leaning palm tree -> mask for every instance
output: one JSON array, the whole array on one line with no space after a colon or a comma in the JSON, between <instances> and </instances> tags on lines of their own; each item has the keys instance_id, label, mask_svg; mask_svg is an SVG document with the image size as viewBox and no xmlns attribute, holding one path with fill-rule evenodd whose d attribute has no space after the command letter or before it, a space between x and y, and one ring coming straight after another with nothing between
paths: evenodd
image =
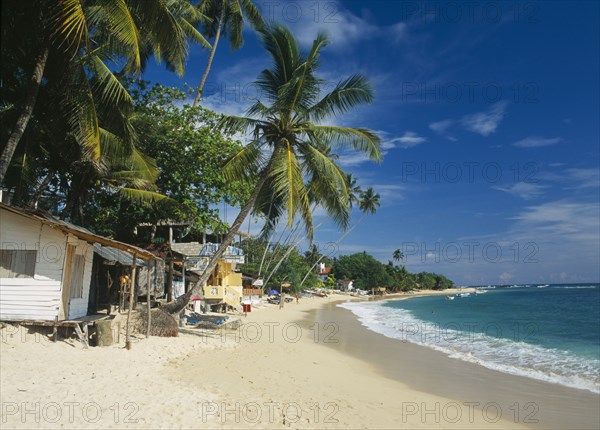
<instances>
[{"instance_id":1,"label":"leaning palm tree","mask_svg":"<svg viewBox=\"0 0 600 430\"><path fill-rule=\"evenodd\" d=\"M203 0L198 7L198 11L212 20L204 25L204 33L210 38L214 38L212 46L206 66L197 89L193 105L194 108L199 104L205 84L211 69L215 53L222 33L227 33L231 48L234 51L240 48L243 44L243 38L244 16L253 28L260 31L265 25L263 18L255 4L250 0Z\"/></svg>"},{"instance_id":2,"label":"leaning palm tree","mask_svg":"<svg viewBox=\"0 0 600 430\"><path fill-rule=\"evenodd\" d=\"M360 193L359 207L364 214L354 226L343 233L334 244L333 251L337 251L340 242L360 224L367 215L375 213L380 204L380 195L374 192L373 188L369 187L366 191ZM326 255L322 255L313 265L305 275L299 287L300 288L302 287L310 274ZM349 205L350 207L350 200Z\"/></svg>"},{"instance_id":3,"label":"leaning palm tree","mask_svg":"<svg viewBox=\"0 0 600 430\"><path fill-rule=\"evenodd\" d=\"M279 220L287 218L287 225L291 228L296 218L302 221L308 237L312 241L313 230L311 202L317 202L342 229L347 228L349 220L348 196L349 192L345 173L326 153L329 148L351 148L364 152L373 160L381 160L378 136L366 129L324 125L319 124L333 115L342 114L354 107L373 100L373 91L367 79L359 74L340 81L332 91L320 98L320 91L325 82L316 76L319 56L329 41L324 34L319 34L306 57L301 54L297 41L288 29L278 24L265 28L261 33L262 44L272 57L273 66L261 72L256 83L265 97L264 102L260 100L250 107L245 117L224 116L221 127L227 132L250 132L251 139L245 147L227 161L224 167L224 174L230 181L252 181L256 186L196 285L177 300L166 305L167 312L179 312L201 290L227 246L231 244L243 221L252 210L266 218L263 234L270 233Z\"/></svg>"}]
</instances>

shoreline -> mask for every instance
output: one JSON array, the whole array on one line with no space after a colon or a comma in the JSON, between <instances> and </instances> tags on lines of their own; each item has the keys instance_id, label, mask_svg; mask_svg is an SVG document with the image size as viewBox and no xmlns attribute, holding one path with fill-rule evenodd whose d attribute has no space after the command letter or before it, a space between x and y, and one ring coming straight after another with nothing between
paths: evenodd
<instances>
[{"instance_id":1,"label":"shoreline","mask_svg":"<svg viewBox=\"0 0 600 430\"><path fill-rule=\"evenodd\" d=\"M548 429L559 428L597 428L600 423L600 413L597 406L600 402L600 395L585 390L577 389L521 376L505 373L453 358L442 352L406 341L390 338L369 329L363 325L352 311L340 307L336 304L311 311L306 320L322 322L335 320L340 328L341 348L350 355L372 363L383 376L400 381L417 390L448 397L461 403L479 403L478 409L485 407L498 409L512 421L522 423L528 427ZM375 349L378 354L370 354Z\"/></svg>"},{"instance_id":2,"label":"shoreline","mask_svg":"<svg viewBox=\"0 0 600 430\"><path fill-rule=\"evenodd\" d=\"M526 384L521 379L452 359L437 351L387 338L363 327L355 315L336 304L357 299L339 294L324 298L302 298L299 303L289 303L282 309L272 305L252 309L237 330L204 330L174 338L140 338L129 352L121 344L103 348L95 347L85 351L75 339L55 343L38 339L30 332L7 333L8 328L2 329L0 377L3 428L269 428L341 429L346 428L454 428L458 429L553 428L569 419L564 428L581 428L595 418L588 413L588 398L571 398L574 392L557 390L551 384ZM535 414L527 404L541 388L551 391L553 401L549 403L542 398ZM558 415L563 413L567 404L567 418L550 422L545 409L556 406ZM521 393L508 392L504 397L495 394L512 387L522 387ZM444 380L444 372L453 378L455 382ZM526 418L541 420L536 425ZM55 419L57 407L62 416Z\"/></svg>"}]
</instances>

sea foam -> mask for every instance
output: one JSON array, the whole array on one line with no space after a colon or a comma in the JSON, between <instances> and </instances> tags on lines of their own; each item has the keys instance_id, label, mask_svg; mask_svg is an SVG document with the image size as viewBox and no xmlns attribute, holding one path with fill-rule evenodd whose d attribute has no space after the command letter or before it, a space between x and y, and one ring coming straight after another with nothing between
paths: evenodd
<instances>
[{"instance_id":1,"label":"sea foam","mask_svg":"<svg viewBox=\"0 0 600 430\"><path fill-rule=\"evenodd\" d=\"M474 330L466 332L450 325L444 327L416 318L407 310L384 306L384 301L377 302L349 302L338 305L353 312L365 327L387 337L420 345L442 352L453 358L477 364L494 370L594 392L600 394L600 377L598 373L600 366L600 360L579 357L569 351L546 348L521 341L492 336Z\"/></svg>"}]
</instances>

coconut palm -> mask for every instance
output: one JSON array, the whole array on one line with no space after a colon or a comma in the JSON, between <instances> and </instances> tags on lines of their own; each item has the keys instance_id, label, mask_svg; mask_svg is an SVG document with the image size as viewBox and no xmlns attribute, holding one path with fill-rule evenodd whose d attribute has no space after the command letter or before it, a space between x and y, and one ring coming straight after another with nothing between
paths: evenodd
<instances>
[{"instance_id":1,"label":"coconut palm","mask_svg":"<svg viewBox=\"0 0 600 430\"><path fill-rule=\"evenodd\" d=\"M347 178L349 193L349 200L350 210L355 204L359 203L359 197L362 191L360 186L357 183L357 179L351 174L347 174Z\"/></svg>"},{"instance_id":2,"label":"coconut palm","mask_svg":"<svg viewBox=\"0 0 600 430\"><path fill-rule=\"evenodd\" d=\"M4 180L7 169L32 117L41 91L58 97L48 102L53 114L40 127L47 126L58 121L68 125L68 131L80 148L83 158L100 166L102 146L128 144L132 152L136 134L126 118L132 99L108 66L108 62L122 65L121 74L140 74L153 54L159 61L164 60L168 68L182 75L190 41L210 46L196 28L204 17L186 0L174 0L167 2L156 0L73 0L56 1L34 0L29 2L2 2L2 57L12 60L7 64L3 60L2 83L13 82L18 91L8 90L2 93L2 103L9 106L3 121L13 120L14 125L6 139L0 160L0 181ZM112 139L116 135L120 140ZM24 75L32 78L23 79Z\"/></svg>"},{"instance_id":3,"label":"coconut palm","mask_svg":"<svg viewBox=\"0 0 600 430\"><path fill-rule=\"evenodd\" d=\"M376 194L371 186L365 191L361 192L360 196L359 207L363 213L367 214L368 213L372 214L376 212L377 209L380 205L380 196L377 192Z\"/></svg>"},{"instance_id":4,"label":"coconut palm","mask_svg":"<svg viewBox=\"0 0 600 430\"><path fill-rule=\"evenodd\" d=\"M193 107L197 106L201 98L203 90L211 68L216 50L222 33L227 34L231 48L234 51L240 48L243 44L243 31L245 18L253 28L257 30L264 28L265 23L256 5L250 0L203 0L197 8L204 15L212 19L204 25L204 33L210 38L214 38L208 61L196 92Z\"/></svg>"},{"instance_id":5,"label":"coconut palm","mask_svg":"<svg viewBox=\"0 0 600 430\"><path fill-rule=\"evenodd\" d=\"M337 251L341 241L359 225L367 215L375 213L380 204L380 195L374 192L373 188L369 187L366 191L360 193L359 207L363 214L357 223L351 228L345 231L335 243L333 247L333 251ZM314 270L317 265L327 255L322 255L306 274L301 283L299 289L304 284L310 273ZM349 205L350 207L350 200Z\"/></svg>"},{"instance_id":6,"label":"coconut palm","mask_svg":"<svg viewBox=\"0 0 600 430\"><path fill-rule=\"evenodd\" d=\"M333 115L342 114L354 107L373 100L373 92L367 79L359 74L340 81L332 91L320 97L323 81L316 76L319 56L329 41L324 34L319 33L306 57L301 54L297 41L288 29L279 24L265 28L261 33L262 44L272 57L273 66L261 72L256 83L266 100L258 100L248 111L246 116L224 116L221 127L227 132L250 132L251 141L224 165L224 174L230 181L254 181L255 187L249 199L243 207L196 285L178 300L167 305L168 312L178 312L200 291L227 246L232 243L234 236L251 210L267 218L262 233L270 233L278 220L287 218L287 226L291 227L297 217L303 222L308 237L311 241L313 232L311 201L319 203L340 228L347 228L350 214L348 203L349 192L345 172L324 152L329 148L350 148L365 152L372 160L381 160L380 139L368 129L323 125L319 123Z\"/></svg>"},{"instance_id":7,"label":"coconut palm","mask_svg":"<svg viewBox=\"0 0 600 430\"><path fill-rule=\"evenodd\" d=\"M397 262L398 262L404 259L404 255L402 251L400 249L396 249L393 253L393 259Z\"/></svg>"}]
</instances>

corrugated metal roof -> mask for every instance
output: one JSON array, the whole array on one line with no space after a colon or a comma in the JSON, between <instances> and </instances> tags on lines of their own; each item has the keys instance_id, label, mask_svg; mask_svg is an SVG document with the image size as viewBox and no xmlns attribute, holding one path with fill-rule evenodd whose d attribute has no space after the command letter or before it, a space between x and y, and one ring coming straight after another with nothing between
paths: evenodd
<instances>
[{"instance_id":1,"label":"corrugated metal roof","mask_svg":"<svg viewBox=\"0 0 600 430\"><path fill-rule=\"evenodd\" d=\"M56 218L45 212L39 210L35 211L28 210L0 203L0 208L16 214L25 217L35 220L64 232L72 234L81 239L90 243L97 243L105 246L112 247L127 252L145 260L160 259L148 251L123 242L117 241L112 239L97 235L82 227Z\"/></svg>"},{"instance_id":2,"label":"corrugated metal roof","mask_svg":"<svg viewBox=\"0 0 600 430\"><path fill-rule=\"evenodd\" d=\"M94 247L94 252L99 255L106 260L119 263L125 266L132 266L133 262L133 257L130 253L113 248L114 247L104 246L96 243L92 246ZM147 266L147 262L139 258L136 258L136 265L141 266Z\"/></svg>"}]
</instances>

